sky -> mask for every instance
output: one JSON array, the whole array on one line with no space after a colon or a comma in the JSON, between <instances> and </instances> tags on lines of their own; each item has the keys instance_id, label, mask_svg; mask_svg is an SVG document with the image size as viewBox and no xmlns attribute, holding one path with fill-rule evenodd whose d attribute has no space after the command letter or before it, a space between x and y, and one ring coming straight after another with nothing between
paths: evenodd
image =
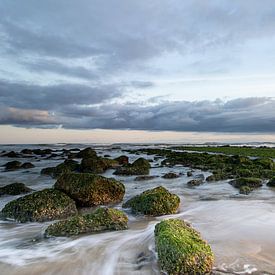
<instances>
[{"instance_id":1,"label":"sky","mask_svg":"<svg viewBox=\"0 0 275 275\"><path fill-rule=\"evenodd\" d=\"M275 141L275 0L230 0L161 0L141 0L137 1L121 0L43 0L0 0L0 143L83 142L116 142L213 141Z\"/></svg>"}]
</instances>

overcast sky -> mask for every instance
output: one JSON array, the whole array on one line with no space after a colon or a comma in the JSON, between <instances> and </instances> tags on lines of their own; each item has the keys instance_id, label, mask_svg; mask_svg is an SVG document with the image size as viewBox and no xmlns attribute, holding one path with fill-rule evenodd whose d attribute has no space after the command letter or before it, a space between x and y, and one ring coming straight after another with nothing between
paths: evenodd
<instances>
[{"instance_id":1,"label":"overcast sky","mask_svg":"<svg viewBox=\"0 0 275 275\"><path fill-rule=\"evenodd\" d=\"M23 128L53 129L88 130L99 129L127 130L128 134L131 130L191 132L216 132L258 134L275 133L275 1L271 0L238 0L187 0L140 0L136 1L122 0L42 0L0 0L0 123L2 131L11 131L12 127Z\"/></svg>"}]
</instances>

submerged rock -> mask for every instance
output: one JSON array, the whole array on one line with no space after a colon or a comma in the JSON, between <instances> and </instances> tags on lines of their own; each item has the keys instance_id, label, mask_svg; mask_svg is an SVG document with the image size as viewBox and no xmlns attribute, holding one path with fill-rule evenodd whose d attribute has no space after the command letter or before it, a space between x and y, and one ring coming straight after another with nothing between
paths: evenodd
<instances>
[{"instance_id":1,"label":"submerged rock","mask_svg":"<svg viewBox=\"0 0 275 275\"><path fill-rule=\"evenodd\" d=\"M116 203L121 202L125 193L125 188L122 183L111 178L106 178L102 176L86 173L67 173L69 174L64 174L59 177L54 186L57 189L65 193L75 200L79 206L89 206L102 205L112 203Z\"/></svg>"},{"instance_id":2,"label":"submerged rock","mask_svg":"<svg viewBox=\"0 0 275 275\"><path fill-rule=\"evenodd\" d=\"M20 154L17 153L13 151L6 153L1 156L6 157L15 158L20 157Z\"/></svg>"},{"instance_id":3,"label":"submerged rock","mask_svg":"<svg viewBox=\"0 0 275 275\"><path fill-rule=\"evenodd\" d=\"M47 148L45 149L36 149L32 150L33 154L42 156L49 155L52 153L52 149Z\"/></svg>"},{"instance_id":4,"label":"submerged rock","mask_svg":"<svg viewBox=\"0 0 275 275\"><path fill-rule=\"evenodd\" d=\"M171 172L167 173L166 174L162 176L162 178L167 179L172 179L177 178L180 176L178 174Z\"/></svg>"},{"instance_id":5,"label":"submerged rock","mask_svg":"<svg viewBox=\"0 0 275 275\"><path fill-rule=\"evenodd\" d=\"M271 178L267 183L267 186L271 187L275 187L275 177Z\"/></svg>"},{"instance_id":6,"label":"submerged rock","mask_svg":"<svg viewBox=\"0 0 275 275\"><path fill-rule=\"evenodd\" d=\"M23 164L19 161L11 161L9 162L8 162L5 164L4 165L6 171L12 171L17 170L21 168L21 164Z\"/></svg>"},{"instance_id":7,"label":"submerged rock","mask_svg":"<svg viewBox=\"0 0 275 275\"><path fill-rule=\"evenodd\" d=\"M74 201L65 194L57 190L51 189L45 189L25 196L12 201L5 205L2 211L2 216L6 218L11 218L16 220L20 222L41 222L48 221L56 219L65 218L77 214L76 206Z\"/></svg>"},{"instance_id":8,"label":"submerged rock","mask_svg":"<svg viewBox=\"0 0 275 275\"><path fill-rule=\"evenodd\" d=\"M168 219L170 220L165 220L157 224L155 228L155 237L156 249L161 269L165 271L168 274L178 275L183 274L210 274L214 263L214 256L210 246L202 239L199 233L184 221L177 219Z\"/></svg>"},{"instance_id":9,"label":"submerged rock","mask_svg":"<svg viewBox=\"0 0 275 275\"><path fill-rule=\"evenodd\" d=\"M114 174L119 175L148 175L150 170L150 164L147 160L143 158L139 158L131 164L126 165L122 167L117 168L117 169L114 173Z\"/></svg>"},{"instance_id":10,"label":"submerged rock","mask_svg":"<svg viewBox=\"0 0 275 275\"><path fill-rule=\"evenodd\" d=\"M151 175L153 176L145 175L143 176L138 176L133 180L138 181L142 181L151 180L156 178L159 176L155 176Z\"/></svg>"},{"instance_id":11,"label":"submerged rock","mask_svg":"<svg viewBox=\"0 0 275 275\"><path fill-rule=\"evenodd\" d=\"M24 149L20 151L22 152L20 153L29 155L33 154L32 150L30 149Z\"/></svg>"},{"instance_id":12,"label":"submerged rock","mask_svg":"<svg viewBox=\"0 0 275 275\"><path fill-rule=\"evenodd\" d=\"M33 191L33 190L27 187L24 183L20 183L16 182L17 183L13 183L3 186L4 187L0 187L0 196L5 195L18 195L27 193Z\"/></svg>"},{"instance_id":13,"label":"submerged rock","mask_svg":"<svg viewBox=\"0 0 275 275\"><path fill-rule=\"evenodd\" d=\"M187 176L190 177L194 174L190 171L187 171Z\"/></svg>"},{"instance_id":14,"label":"submerged rock","mask_svg":"<svg viewBox=\"0 0 275 275\"><path fill-rule=\"evenodd\" d=\"M198 186L202 184L203 184L203 180L201 179L194 179L187 182L187 184L188 186L193 187Z\"/></svg>"},{"instance_id":15,"label":"submerged rock","mask_svg":"<svg viewBox=\"0 0 275 275\"><path fill-rule=\"evenodd\" d=\"M248 194L255 189L261 187L263 184L261 179L257 178L237 178L237 179L230 181L229 184L230 184L234 187L239 189L241 194Z\"/></svg>"},{"instance_id":16,"label":"submerged rock","mask_svg":"<svg viewBox=\"0 0 275 275\"><path fill-rule=\"evenodd\" d=\"M128 218L124 212L114 209L110 208L99 208L94 212L90 214L78 215L73 217L53 224L48 227L45 232L45 236L66 236L77 235L85 233L98 233L106 231L110 231L121 230L127 229Z\"/></svg>"},{"instance_id":17,"label":"submerged rock","mask_svg":"<svg viewBox=\"0 0 275 275\"><path fill-rule=\"evenodd\" d=\"M161 186L148 190L132 198L122 205L123 208L131 208L133 213L141 213L145 215L158 216L170 214L174 214L176 213L180 203L180 198L176 195L169 192L168 190Z\"/></svg>"},{"instance_id":18,"label":"submerged rock","mask_svg":"<svg viewBox=\"0 0 275 275\"><path fill-rule=\"evenodd\" d=\"M29 162L25 162L27 163L23 163L20 168L26 169L30 169L35 167L36 166Z\"/></svg>"}]
</instances>

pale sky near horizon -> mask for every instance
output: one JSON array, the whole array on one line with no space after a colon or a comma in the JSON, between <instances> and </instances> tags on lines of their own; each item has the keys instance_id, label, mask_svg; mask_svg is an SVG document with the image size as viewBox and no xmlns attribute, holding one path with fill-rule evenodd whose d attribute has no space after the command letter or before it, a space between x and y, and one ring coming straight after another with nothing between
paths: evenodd
<instances>
[{"instance_id":1,"label":"pale sky near horizon","mask_svg":"<svg viewBox=\"0 0 275 275\"><path fill-rule=\"evenodd\" d=\"M173 0L130 1L126 0L46 0L42 1L30 0L1 0L0 8L0 143L20 143L63 142L105 142L134 141L138 142L192 140L200 142L213 140L272 141L275 130L275 1L269 0L258 1L196 0L189 1Z\"/></svg>"}]
</instances>

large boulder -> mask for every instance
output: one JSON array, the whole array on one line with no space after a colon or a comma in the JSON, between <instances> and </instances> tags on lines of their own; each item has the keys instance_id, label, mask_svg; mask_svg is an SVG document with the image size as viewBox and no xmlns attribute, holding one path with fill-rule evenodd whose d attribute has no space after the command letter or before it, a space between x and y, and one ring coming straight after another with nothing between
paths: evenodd
<instances>
[{"instance_id":1,"label":"large boulder","mask_svg":"<svg viewBox=\"0 0 275 275\"><path fill-rule=\"evenodd\" d=\"M33 190L27 187L24 183L20 183L16 182L17 183L13 183L3 186L4 187L0 187L0 196L5 195L18 195L28 193L32 191L34 191Z\"/></svg>"},{"instance_id":2,"label":"large boulder","mask_svg":"<svg viewBox=\"0 0 275 275\"><path fill-rule=\"evenodd\" d=\"M90 214L78 215L68 219L60 221L51 225L47 228L45 232L45 236L66 236L77 235L85 233L97 233L105 231L109 231L122 230L127 229L128 217L121 211L111 208L98 208L96 211Z\"/></svg>"},{"instance_id":3,"label":"large boulder","mask_svg":"<svg viewBox=\"0 0 275 275\"><path fill-rule=\"evenodd\" d=\"M78 162L74 160L67 159L62 163L61 163L55 167L50 167L44 168L41 170L41 174L44 175L48 175L54 178L56 178L63 174L68 173L70 173L79 170L80 166Z\"/></svg>"},{"instance_id":4,"label":"large boulder","mask_svg":"<svg viewBox=\"0 0 275 275\"><path fill-rule=\"evenodd\" d=\"M177 219L171 219L162 221L155 226L155 236L156 250L158 254L158 259L161 269L167 274L179 275L182 274L210 274L214 263L214 256L210 246L202 239L199 233L184 221Z\"/></svg>"},{"instance_id":5,"label":"large boulder","mask_svg":"<svg viewBox=\"0 0 275 275\"><path fill-rule=\"evenodd\" d=\"M125 193L125 189L124 185L120 182L110 178L106 178L102 176L86 173L67 173L69 174L64 174L59 177L54 186L57 189L67 194L74 199L79 206L89 206L102 205L112 203L116 203L121 202Z\"/></svg>"},{"instance_id":6,"label":"large boulder","mask_svg":"<svg viewBox=\"0 0 275 275\"><path fill-rule=\"evenodd\" d=\"M41 222L64 218L77 214L76 206L74 201L65 194L57 190L51 189L45 189L25 196L12 201L5 205L2 211L2 216L6 218L11 218L16 220L20 222Z\"/></svg>"},{"instance_id":7,"label":"large boulder","mask_svg":"<svg viewBox=\"0 0 275 275\"><path fill-rule=\"evenodd\" d=\"M170 214L174 214L176 213L180 203L180 198L176 195L169 192L168 190L161 186L148 190L132 198L122 205L122 207L127 208L131 208L133 213L141 213L147 215L154 216L158 216Z\"/></svg>"},{"instance_id":8,"label":"large boulder","mask_svg":"<svg viewBox=\"0 0 275 275\"><path fill-rule=\"evenodd\" d=\"M114 173L114 174L119 175L148 175L151 167L149 161L143 158L139 158L131 164L126 165L122 167L117 168L117 169Z\"/></svg>"}]
</instances>

